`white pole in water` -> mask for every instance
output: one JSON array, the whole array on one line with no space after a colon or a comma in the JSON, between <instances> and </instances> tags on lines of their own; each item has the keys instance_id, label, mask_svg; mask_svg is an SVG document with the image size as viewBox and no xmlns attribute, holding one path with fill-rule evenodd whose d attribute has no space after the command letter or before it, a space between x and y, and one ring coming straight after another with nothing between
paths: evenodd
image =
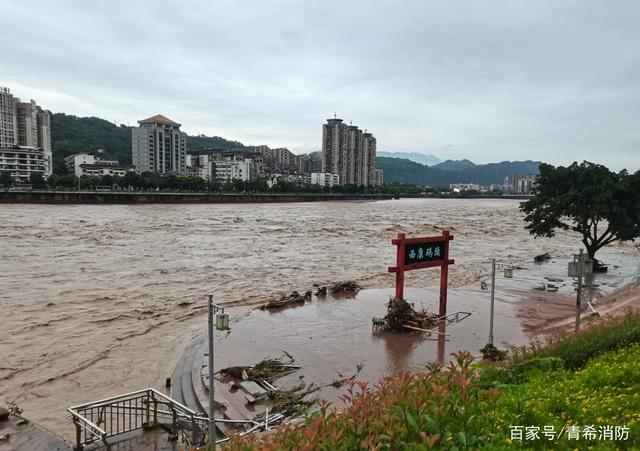
<instances>
[{"instance_id":1,"label":"white pole in water","mask_svg":"<svg viewBox=\"0 0 640 451\"><path fill-rule=\"evenodd\" d=\"M209 423L208 428L209 434L209 444L215 451L216 439L214 412L214 324L213 319L214 315L213 296L209 294L208 309L208 348L209 352L208 361L209 387Z\"/></svg>"},{"instance_id":2,"label":"white pole in water","mask_svg":"<svg viewBox=\"0 0 640 451\"><path fill-rule=\"evenodd\" d=\"M490 318L489 344L493 345L494 339L494 310L495 288L496 262L495 258L492 258L492 271L491 294Z\"/></svg>"}]
</instances>

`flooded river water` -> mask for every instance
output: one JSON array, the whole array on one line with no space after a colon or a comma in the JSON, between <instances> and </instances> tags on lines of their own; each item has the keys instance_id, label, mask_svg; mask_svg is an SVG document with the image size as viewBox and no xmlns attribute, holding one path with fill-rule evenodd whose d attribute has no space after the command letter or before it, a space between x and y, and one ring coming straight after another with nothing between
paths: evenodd
<instances>
[{"instance_id":1,"label":"flooded river water","mask_svg":"<svg viewBox=\"0 0 640 451\"><path fill-rule=\"evenodd\" d=\"M567 233L552 239L533 239L524 228L517 200L450 200L406 199L385 201L278 204L81 206L0 205L0 337L0 402L17 401L28 417L70 437L72 428L63 411L66 406L148 386L161 388L187 342L205 328L206 294L213 293L217 302L229 305L237 313L280 293L354 279L367 288L390 288L394 280L386 268L394 263L395 248L390 241L401 231L413 236L439 234L446 228L456 237L451 244L451 257L457 261L450 269L450 286L454 289L477 285L487 275L492 255L508 265L530 262L533 255L545 252L563 258L577 251L580 240ZM406 285L418 289L437 285L438 270L407 272ZM637 258L637 250L629 245L618 245L598 255L624 263L626 256ZM620 275L625 276L636 271L635 267Z\"/></svg>"}]
</instances>

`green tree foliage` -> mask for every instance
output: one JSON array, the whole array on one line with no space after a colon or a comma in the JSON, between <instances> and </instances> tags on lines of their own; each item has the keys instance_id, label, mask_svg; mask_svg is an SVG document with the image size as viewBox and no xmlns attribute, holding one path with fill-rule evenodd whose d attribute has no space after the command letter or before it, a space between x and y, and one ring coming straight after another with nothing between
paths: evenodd
<instances>
[{"instance_id":1,"label":"green tree foliage","mask_svg":"<svg viewBox=\"0 0 640 451\"><path fill-rule=\"evenodd\" d=\"M553 237L557 229L570 230L580 233L589 258L594 260L597 250L615 241L627 241L640 237L640 172L631 175L624 171L616 174L604 166L584 161L581 165L576 162L567 167L541 164L533 199L521 204L521 209L526 215L527 228L534 236Z\"/></svg>"},{"instance_id":2,"label":"green tree foliage","mask_svg":"<svg viewBox=\"0 0 640 451\"><path fill-rule=\"evenodd\" d=\"M31 173L30 176L30 182L33 188L40 189L46 187L46 182L42 174L38 173Z\"/></svg>"},{"instance_id":3,"label":"green tree foliage","mask_svg":"<svg viewBox=\"0 0 640 451\"><path fill-rule=\"evenodd\" d=\"M13 179L9 171L3 171L1 172L0 173L0 186L6 187L10 187L13 182Z\"/></svg>"}]
</instances>

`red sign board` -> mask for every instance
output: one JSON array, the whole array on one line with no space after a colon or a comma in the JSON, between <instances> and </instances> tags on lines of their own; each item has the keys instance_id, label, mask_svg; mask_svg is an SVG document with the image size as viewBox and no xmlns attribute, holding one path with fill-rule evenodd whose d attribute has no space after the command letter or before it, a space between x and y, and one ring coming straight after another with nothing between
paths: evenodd
<instances>
[{"instance_id":1,"label":"red sign board","mask_svg":"<svg viewBox=\"0 0 640 451\"><path fill-rule=\"evenodd\" d=\"M441 267L440 290L440 299L439 316L446 316L447 289L448 273L448 266L454 264L454 260L449 259L449 241L455 238L447 231L443 231L441 236L413 238L406 238L404 233L400 233L396 239L392 240L392 244L397 245L397 262L395 267L389 267L389 272L396 273L396 298L403 298L404 280L404 271L433 267Z\"/></svg>"}]
</instances>

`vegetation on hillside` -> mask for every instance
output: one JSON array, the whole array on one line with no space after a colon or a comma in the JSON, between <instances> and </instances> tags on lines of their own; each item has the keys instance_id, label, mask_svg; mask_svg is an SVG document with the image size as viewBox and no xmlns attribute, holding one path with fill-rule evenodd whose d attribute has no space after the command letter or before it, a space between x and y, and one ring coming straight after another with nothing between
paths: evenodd
<instances>
[{"instance_id":1,"label":"vegetation on hillside","mask_svg":"<svg viewBox=\"0 0 640 451\"><path fill-rule=\"evenodd\" d=\"M580 233L589 258L594 259L596 252L601 248L615 241L628 241L640 237L640 171L630 175L624 170L618 173L614 173L604 166L584 161L581 165L576 162L567 167L540 164L540 175L534 188L534 197L521 205L521 210L526 213L527 229L536 236L553 237L557 229L574 231Z\"/></svg>"},{"instance_id":2,"label":"vegetation on hillside","mask_svg":"<svg viewBox=\"0 0 640 451\"><path fill-rule=\"evenodd\" d=\"M338 410L323 403L318 411L310 415L303 426L286 425L269 434L233 438L224 448L230 450L275 450L442 449L451 450L474 449L505 450L514 448L570 450L577 449L639 449L640 438L640 314L635 313L585 330L580 335L553 339L546 345L511 356L512 360L497 365L486 363L475 365L469 353L457 353L454 361L445 368L428 364L427 371L412 374L400 373L383 379L374 387L354 382L343 399L347 407ZM571 348L579 349L577 359L569 352Z\"/></svg>"},{"instance_id":3,"label":"vegetation on hillside","mask_svg":"<svg viewBox=\"0 0 640 451\"><path fill-rule=\"evenodd\" d=\"M539 161L524 161L493 163L481 165L476 165L467 160L462 160L458 162L447 161L435 166L430 167L408 160L395 158L377 157L376 166L384 171L384 182L395 182L410 183L423 186L446 187L455 183L472 183L487 186L494 184L502 184L507 176L514 174L525 174L529 173L538 174Z\"/></svg>"}]
</instances>

